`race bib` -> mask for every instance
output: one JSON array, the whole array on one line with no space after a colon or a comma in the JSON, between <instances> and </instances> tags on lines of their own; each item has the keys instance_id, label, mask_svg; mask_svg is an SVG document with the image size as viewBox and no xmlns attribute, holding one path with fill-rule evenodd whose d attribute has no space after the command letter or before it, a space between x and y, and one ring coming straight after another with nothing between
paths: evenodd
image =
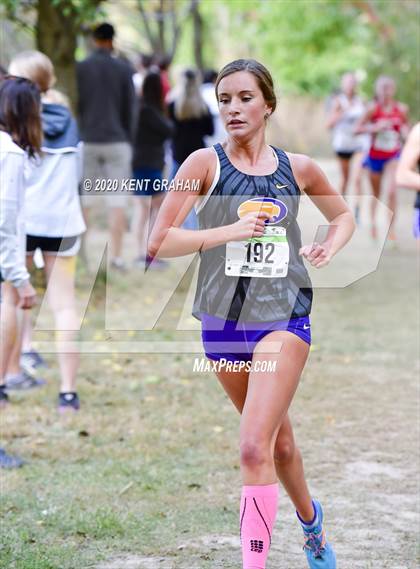
<instances>
[{"instance_id":1,"label":"race bib","mask_svg":"<svg viewBox=\"0 0 420 569\"><path fill-rule=\"evenodd\" d=\"M225 274L228 276L240 276L264 278L282 277L286 277L288 272L289 256L289 245L287 240L286 229L283 227L273 227L267 226L262 237L254 238L244 241L239 241L227 242L226 247Z\"/></svg>"},{"instance_id":2,"label":"race bib","mask_svg":"<svg viewBox=\"0 0 420 569\"><path fill-rule=\"evenodd\" d=\"M375 149L386 152L391 152L397 150L399 146L399 133L394 130L385 130L380 132L376 135L374 145Z\"/></svg>"}]
</instances>

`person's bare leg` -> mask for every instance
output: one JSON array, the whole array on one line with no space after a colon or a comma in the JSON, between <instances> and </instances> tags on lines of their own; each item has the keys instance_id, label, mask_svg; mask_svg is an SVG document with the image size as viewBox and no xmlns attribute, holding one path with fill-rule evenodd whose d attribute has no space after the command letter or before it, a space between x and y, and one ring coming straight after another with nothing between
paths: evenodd
<instances>
[{"instance_id":1,"label":"person's bare leg","mask_svg":"<svg viewBox=\"0 0 420 569\"><path fill-rule=\"evenodd\" d=\"M89 268L88 245L88 235L90 227L90 220L91 208L90 206L82 205L82 212L84 219L86 227L86 231L81 235L81 239L80 250L78 256L81 261L86 268L89 273Z\"/></svg>"},{"instance_id":2,"label":"person's bare leg","mask_svg":"<svg viewBox=\"0 0 420 569\"><path fill-rule=\"evenodd\" d=\"M253 356L253 366L265 360L275 363L276 367L275 371L270 373L264 372L252 371L249 377L247 394L242 412L240 434L241 458L241 468L244 484L269 484L276 475L273 457L274 447L278 432L284 419L298 384L309 350L309 346L295 335L288 332L275 332L266 335L256 346ZM263 352L269 347L270 353ZM259 412L264 408L264 413Z\"/></svg>"},{"instance_id":3,"label":"person's bare leg","mask_svg":"<svg viewBox=\"0 0 420 569\"><path fill-rule=\"evenodd\" d=\"M148 196L142 196L140 197L134 197L135 209L134 230L136 238L137 250L137 257L145 257L147 253L147 241L146 236L149 231L148 227L149 223L151 203L152 198Z\"/></svg>"},{"instance_id":4,"label":"person's bare leg","mask_svg":"<svg viewBox=\"0 0 420 569\"><path fill-rule=\"evenodd\" d=\"M13 346L8 362L7 374L13 375L18 374L21 370L20 359L22 351L22 331L23 325L24 311L17 307L15 311L16 325L15 335L14 339Z\"/></svg>"},{"instance_id":5,"label":"person's bare leg","mask_svg":"<svg viewBox=\"0 0 420 569\"><path fill-rule=\"evenodd\" d=\"M342 159L344 158L338 158L339 161L341 173L340 192L344 197L347 192L347 189L349 181L350 169L350 160Z\"/></svg>"},{"instance_id":6,"label":"person's bare leg","mask_svg":"<svg viewBox=\"0 0 420 569\"><path fill-rule=\"evenodd\" d=\"M277 434L272 455L274 460L276 474L284 486L302 519L311 519L313 515L313 509L311 497L305 479L301 455L294 442L293 433L289 417L286 413ZM239 412L242 413L248 390L249 375L246 371L236 373L220 371L217 376L224 389ZM302 350L301 359L298 369L304 365L307 356L308 348L302 341L297 339Z\"/></svg>"},{"instance_id":7,"label":"person's bare leg","mask_svg":"<svg viewBox=\"0 0 420 569\"><path fill-rule=\"evenodd\" d=\"M363 152L358 152L353 156L352 163L353 173L354 193L355 199L354 197L355 214L356 222L359 223L362 191L363 165Z\"/></svg>"},{"instance_id":8,"label":"person's bare leg","mask_svg":"<svg viewBox=\"0 0 420 569\"><path fill-rule=\"evenodd\" d=\"M47 298L54 315L58 356L61 376L61 392L76 392L76 377L79 366L80 357L75 340L79 329L75 299L75 281L76 257L61 257L53 255L45 255L45 268L47 279ZM65 341L68 351L64 351L59 344Z\"/></svg>"},{"instance_id":9,"label":"person's bare leg","mask_svg":"<svg viewBox=\"0 0 420 569\"><path fill-rule=\"evenodd\" d=\"M376 218L376 214L378 202L380 196L382 175L383 174L370 171L369 177L370 179L372 190L373 198L371 201L371 207L370 211L371 217L371 234L372 238L376 239L377 235Z\"/></svg>"},{"instance_id":10,"label":"person's bare leg","mask_svg":"<svg viewBox=\"0 0 420 569\"><path fill-rule=\"evenodd\" d=\"M125 207L111 207L109 211L110 244L110 248L111 258L113 259L121 257L122 249L123 238L126 228L126 222Z\"/></svg>"},{"instance_id":11,"label":"person's bare leg","mask_svg":"<svg viewBox=\"0 0 420 569\"><path fill-rule=\"evenodd\" d=\"M305 479L303 461L301 453L295 443L292 425L288 414L286 415L279 432L277 436L274 452L274 458L277 475L302 519L307 520L311 520L313 516L313 509L311 496Z\"/></svg>"},{"instance_id":12,"label":"person's bare leg","mask_svg":"<svg viewBox=\"0 0 420 569\"><path fill-rule=\"evenodd\" d=\"M19 373L20 366L11 365L11 356L18 339L17 306L19 299L18 295L14 287L9 282L3 282L1 285L2 300L0 306L0 327L1 331L0 338L0 384L4 384L7 372L12 373Z\"/></svg>"},{"instance_id":13,"label":"person's bare leg","mask_svg":"<svg viewBox=\"0 0 420 569\"><path fill-rule=\"evenodd\" d=\"M31 349L32 335L32 310L22 310L18 308L16 309L17 321L17 335L10 358L8 368L8 373L13 375L19 373L21 370L20 360L22 351L27 351ZM31 253L26 255L26 264L28 271L31 271L33 267L33 254Z\"/></svg>"},{"instance_id":14,"label":"person's bare leg","mask_svg":"<svg viewBox=\"0 0 420 569\"><path fill-rule=\"evenodd\" d=\"M32 350L32 339L33 335L32 320L32 311L24 310L22 313L20 322L21 324L21 338L22 336L21 345L22 351L25 352ZM26 264L28 271L32 270L34 263L32 254L26 254Z\"/></svg>"},{"instance_id":15,"label":"person's bare leg","mask_svg":"<svg viewBox=\"0 0 420 569\"><path fill-rule=\"evenodd\" d=\"M392 216L389 231L389 240L396 240L395 230L395 226L397 206L397 195L396 172L398 161L396 160L390 160L386 165L384 170L385 182L385 191L387 196L388 202L388 206L392 213Z\"/></svg>"}]
</instances>

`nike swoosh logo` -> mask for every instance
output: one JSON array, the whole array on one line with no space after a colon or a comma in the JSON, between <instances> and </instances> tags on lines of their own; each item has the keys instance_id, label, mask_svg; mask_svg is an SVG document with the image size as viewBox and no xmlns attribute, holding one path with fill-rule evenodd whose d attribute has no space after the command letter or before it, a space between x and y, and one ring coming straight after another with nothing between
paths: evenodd
<instances>
[{"instance_id":1,"label":"nike swoosh logo","mask_svg":"<svg viewBox=\"0 0 420 569\"><path fill-rule=\"evenodd\" d=\"M310 328L310 325L304 324L303 327L304 330L306 330Z\"/></svg>"},{"instance_id":2,"label":"nike swoosh logo","mask_svg":"<svg viewBox=\"0 0 420 569\"><path fill-rule=\"evenodd\" d=\"M288 187L288 185L287 184L283 185L276 184L276 188L278 189L282 189Z\"/></svg>"}]
</instances>

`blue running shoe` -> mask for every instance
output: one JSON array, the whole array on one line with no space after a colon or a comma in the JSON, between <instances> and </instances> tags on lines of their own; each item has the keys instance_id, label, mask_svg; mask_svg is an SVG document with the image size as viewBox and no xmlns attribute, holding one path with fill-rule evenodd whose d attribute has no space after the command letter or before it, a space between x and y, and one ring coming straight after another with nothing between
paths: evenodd
<instances>
[{"instance_id":1,"label":"blue running shoe","mask_svg":"<svg viewBox=\"0 0 420 569\"><path fill-rule=\"evenodd\" d=\"M0 448L0 468L7 469L11 469L18 468L22 467L25 463L21 458L7 454L4 449Z\"/></svg>"},{"instance_id":2,"label":"blue running shoe","mask_svg":"<svg viewBox=\"0 0 420 569\"><path fill-rule=\"evenodd\" d=\"M58 405L59 403L58 409L60 413L64 413L68 411L79 411L80 407L80 401L77 392L59 392Z\"/></svg>"},{"instance_id":3,"label":"blue running shoe","mask_svg":"<svg viewBox=\"0 0 420 569\"><path fill-rule=\"evenodd\" d=\"M336 569L336 557L333 548L327 541L325 531L323 528L323 511L321 505L318 501L313 500L313 504L316 513L314 525L310 526L303 524L301 520L305 540L303 548L306 554L308 564L310 569Z\"/></svg>"},{"instance_id":4,"label":"blue running shoe","mask_svg":"<svg viewBox=\"0 0 420 569\"><path fill-rule=\"evenodd\" d=\"M20 358L20 364L22 368L30 374L34 375L38 367L48 367L45 360L37 351L32 349L32 350L22 352Z\"/></svg>"},{"instance_id":5,"label":"blue running shoe","mask_svg":"<svg viewBox=\"0 0 420 569\"><path fill-rule=\"evenodd\" d=\"M19 373L6 376L6 391L15 390L21 391L27 390L39 387L46 384L45 380L40 378L36 378L23 369Z\"/></svg>"}]
</instances>

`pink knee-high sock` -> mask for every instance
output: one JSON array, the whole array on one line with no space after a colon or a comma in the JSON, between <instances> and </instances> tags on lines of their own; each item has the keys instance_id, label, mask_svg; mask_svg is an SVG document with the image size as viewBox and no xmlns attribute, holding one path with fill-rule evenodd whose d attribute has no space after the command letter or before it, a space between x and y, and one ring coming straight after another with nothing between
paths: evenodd
<instances>
[{"instance_id":1,"label":"pink knee-high sock","mask_svg":"<svg viewBox=\"0 0 420 569\"><path fill-rule=\"evenodd\" d=\"M243 486L241 499L240 514L240 531L242 548L243 564L243 569L265 569L271 541L272 532L276 517L278 503L279 487L277 483L269 485L261 485Z\"/></svg>"}]
</instances>

